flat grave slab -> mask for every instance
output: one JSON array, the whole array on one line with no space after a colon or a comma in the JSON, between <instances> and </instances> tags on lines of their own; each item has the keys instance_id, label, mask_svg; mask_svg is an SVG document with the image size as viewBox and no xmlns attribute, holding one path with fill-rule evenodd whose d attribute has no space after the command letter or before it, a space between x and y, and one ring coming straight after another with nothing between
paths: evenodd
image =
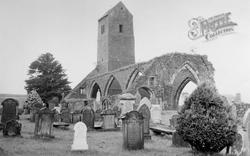
<instances>
[{"instance_id":1,"label":"flat grave slab","mask_svg":"<svg viewBox=\"0 0 250 156\"><path fill-rule=\"evenodd\" d=\"M162 134L172 135L175 131L176 130L164 128L159 126L153 126L155 127L150 127L150 131L151 129L155 134L159 134L164 133Z\"/></svg>"}]
</instances>

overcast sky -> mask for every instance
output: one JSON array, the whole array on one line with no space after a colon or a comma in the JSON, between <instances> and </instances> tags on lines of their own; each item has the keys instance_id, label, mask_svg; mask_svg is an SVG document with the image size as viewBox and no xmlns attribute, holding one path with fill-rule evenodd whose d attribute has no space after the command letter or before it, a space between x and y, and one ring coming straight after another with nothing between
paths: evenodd
<instances>
[{"instance_id":1,"label":"overcast sky","mask_svg":"<svg viewBox=\"0 0 250 156\"><path fill-rule=\"evenodd\" d=\"M209 60L213 63L215 70L215 80L217 87L222 94L233 94L241 92L243 101L250 102L250 0L154 0L124 0L123 2L133 15L134 19L135 49L136 62L146 61L158 56L174 51L190 53L206 54ZM119 2L118 0L20 0L0 0L0 93L26 94L24 88L25 84L24 80L28 78L27 73L30 63L36 59L43 53L50 52L62 65L67 75L73 89L95 66L97 58L97 21L107 10L111 8ZM231 21L236 22L235 33L221 36L211 41L207 41L203 38L196 40L190 40L187 35L189 30L188 21L193 18L198 17L208 18L225 12L231 12ZM194 48L194 52L190 51Z\"/></svg>"}]
</instances>

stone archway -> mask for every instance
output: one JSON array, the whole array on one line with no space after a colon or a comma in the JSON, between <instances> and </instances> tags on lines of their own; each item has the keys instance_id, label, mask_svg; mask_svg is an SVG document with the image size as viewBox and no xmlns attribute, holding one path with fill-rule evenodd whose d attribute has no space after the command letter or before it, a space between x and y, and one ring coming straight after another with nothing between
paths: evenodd
<instances>
[{"instance_id":1,"label":"stone archway","mask_svg":"<svg viewBox=\"0 0 250 156\"><path fill-rule=\"evenodd\" d=\"M190 81L197 85L201 84L200 83L200 81L198 77L197 70L196 70L188 64L184 64L175 74L173 74L171 81L173 89L172 90L171 98L172 104L172 108L174 109L178 109L178 105L181 93L184 88Z\"/></svg>"},{"instance_id":2,"label":"stone archway","mask_svg":"<svg viewBox=\"0 0 250 156\"><path fill-rule=\"evenodd\" d=\"M99 83L94 82L91 88L90 95L89 93L90 97L91 98L92 98L96 99L99 91L100 96L102 96L101 90L99 85L97 84Z\"/></svg>"},{"instance_id":3,"label":"stone archway","mask_svg":"<svg viewBox=\"0 0 250 156\"><path fill-rule=\"evenodd\" d=\"M112 77L111 75L108 81L107 81L105 89L105 94L103 95L108 96L117 95L122 93L121 85L120 84L118 80L112 75Z\"/></svg>"},{"instance_id":4,"label":"stone archway","mask_svg":"<svg viewBox=\"0 0 250 156\"><path fill-rule=\"evenodd\" d=\"M94 111L95 111L101 108L100 99L101 101L102 93L100 87L98 84L99 83L94 82L91 88L90 93L89 95L92 100L93 98L93 107Z\"/></svg>"},{"instance_id":5,"label":"stone archway","mask_svg":"<svg viewBox=\"0 0 250 156\"><path fill-rule=\"evenodd\" d=\"M128 79L126 84L125 89L129 90L131 87L133 83L137 77L139 73L139 70L136 68L130 75L129 79Z\"/></svg>"}]
</instances>

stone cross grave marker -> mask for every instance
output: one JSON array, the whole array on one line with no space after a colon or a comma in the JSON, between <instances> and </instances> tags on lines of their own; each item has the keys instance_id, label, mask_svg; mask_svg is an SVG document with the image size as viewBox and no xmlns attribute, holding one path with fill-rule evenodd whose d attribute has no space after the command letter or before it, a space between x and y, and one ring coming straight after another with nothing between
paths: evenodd
<instances>
[{"instance_id":1,"label":"stone cross grave marker","mask_svg":"<svg viewBox=\"0 0 250 156\"><path fill-rule=\"evenodd\" d=\"M147 139L151 139L149 128L150 128L149 125L151 115L150 114L150 108L149 110L148 105L144 104L139 107L138 108L138 112L142 114L143 115L143 119L144 123L143 121L144 125L143 123L144 127L144 138Z\"/></svg>"},{"instance_id":2,"label":"stone cross grave marker","mask_svg":"<svg viewBox=\"0 0 250 156\"><path fill-rule=\"evenodd\" d=\"M36 115L37 117L37 121L36 119L35 126L34 135L38 137L43 137L54 138L53 133L53 126L55 111L48 109L50 108L45 107L41 109L40 109Z\"/></svg>"},{"instance_id":3,"label":"stone cross grave marker","mask_svg":"<svg viewBox=\"0 0 250 156\"><path fill-rule=\"evenodd\" d=\"M87 136L87 129L86 125L82 122L80 122L82 121L78 122L74 125L74 129L75 133L74 134L73 143L71 147L71 150L74 151L81 151L88 150L87 138L86 134Z\"/></svg>"},{"instance_id":4,"label":"stone cross grave marker","mask_svg":"<svg viewBox=\"0 0 250 156\"><path fill-rule=\"evenodd\" d=\"M88 129L94 129L94 125L95 115L93 109L89 107L88 107L82 111L83 118L82 119L82 120L86 125Z\"/></svg>"},{"instance_id":5,"label":"stone cross grave marker","mask_svg":"<svg viewBox=\"0 0 250 156\"><path fill-rule=\"evenodd\" d=\"M144 139L143 122L143 118L142 114L137 111L131 111L127 113L122 117L122 121L123 141L123 148L125 149L132 150L143 149L144 147Z\"/></svg>"},{"instance_id":6,"label":"stone cross grave marker","mask_svg":"<svg viewBox=\"0 0 250 156\"><path fill-rule=\"evenodd\" d=\"M17 100L10 98L6 98L1 104L3 108L2 109L2 113L1 122L3 125L3 135L5 136L9 135L13 136L20 135L22 125L16 121L17 119L17 109L18 105L19 105Z\"/></svg>"}]
</instances>

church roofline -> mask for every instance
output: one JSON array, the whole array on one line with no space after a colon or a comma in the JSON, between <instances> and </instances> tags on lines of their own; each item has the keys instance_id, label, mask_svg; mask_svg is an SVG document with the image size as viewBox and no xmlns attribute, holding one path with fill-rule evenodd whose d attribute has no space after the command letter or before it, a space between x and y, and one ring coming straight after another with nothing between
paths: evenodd
<instances>
[{"instance_id":1,"label":"church roofline","mask_svg":"<svg viewBox=\"0 0 250 156\"><path fill-rule=\"evenodd\" d=\"M159 61L158 59L160 59L164 57L169 57L168 60L169 61L171 61L172 57L174 57L176 55L190 55L195 56L206 57L205 55L196 54L192 54L177 52L170 52L172 53L167 53L160 56L154 57L154 58L147 61L141 62L126 66L119 68L115 70L104 73L99 74L98 71L95 75L94 73L97 69L96 68L91 71L79 84L74 87L72 91L74 91L82 86L86 81L97 78L107 75L115 73L121 71L138 66L138 68L147 64L150 66L152 66L154 62ZM65 98L69 97L71 93L69 93ZM145 69L143 70L145 71L149 68Z\"/></svg>"}]
</instances>

